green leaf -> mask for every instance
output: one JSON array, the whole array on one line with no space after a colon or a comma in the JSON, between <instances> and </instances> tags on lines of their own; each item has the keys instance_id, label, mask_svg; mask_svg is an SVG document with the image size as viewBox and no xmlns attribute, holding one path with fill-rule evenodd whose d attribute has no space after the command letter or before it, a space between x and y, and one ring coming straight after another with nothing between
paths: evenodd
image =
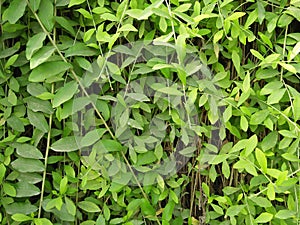
<instances>
[{"instance_id":1,"label":"green leaf","mask_svg":"<svg viewBox=\"0 0 300 225\"><path fill-rule=\"evenodd\" d=\"M22 17L25 11L27 4L26 0L14 0L10 2L9 6L3 13L3 21L9 20L8 21L9 23L14 24Z\"/></svg>"},{"instance_id":2,"label":"green leaf","mask_svg":"<svg viewBox=\"0 0 300 225\"><path fill-rule=\"evenodd\" d=\"M257 135L253 134L255 135L253 135L248 139L247 144L245 148L245 157L248 157L253 151L257 145L258 144L258 140Z\"/></svg>"},{"instance_id":3,"label":"green leaf","mask_svg":"<svg viewBox=\"0 0 300 225\"><path fill-rule=\"evenodd\" d=\"M33 69L28 78L30 82L43 82L44 80L56 75L62 73L66 71L71 67L70 64L67 63L62 61L56 61L52 62L46 62Z\"/></svg>"},{"instance_id":4,"label":"green leaf","mask_svg":"<svg viewBox=\"0 0 300 225\"><path fill-rule=\"evenodd\" d=\"M35 112L31 111L33 110L27 109L28 118L30 123L38 129L44 132L45 133L49 131L49 127L47 122L43 113L39 112Z\"/></svg>"},{"instance_id":5,"label":"green leaf","mask_svg":"<svg viewBox=\"0 0 300 225\"><path fill-rule=\"evenodd\" d=\"M234 67L235 67L238 74L240 73L240 66L241 62L240 57L237 51L235 50L232 51L232 55L231 58L232 56L232 61L234 65Z\"/></svg>"},{"instance_id":6,"label":"green leaf","mask_svg":"<svg viewBox=\"0 0 300 225\"><path fill-rule=\"evenodd\" d=\"M270 183L269 183L267 187L267 197L270 198L268 199L272 201L275 200L275 195L274 184Z\"/></svg>"},{"instance_id":7,"label":"green leaf","mask_svg":"<svg viewBox=\"0 0 300 225\"><path fill-rule=\"evenodd\" d=\"M182 96L183 94L182 92L176 89L176 87L165 87L157 89L158 92L161 92L166 94L178 96Z\"/></svg>"},{"instance_id":8,"label":"green leaf","mask_svg":"<svg viewBox=\"0 0 300 225\"><path fill-rule=\"evenodd\" d=\"M258 148L256 148L255 153L255 155L259 165L260 165L260 167L265 174L267 171L267 159L264 153Z\"/></svg>"},{"instance_id":9,"label":"green leaf","mask_svg":"<svg viewBox=\"0 0 300 225\"><path fill-rule=\"evenodd\" d=\"M196 147L194 147L190 146L192 147L187 147L179 151L179 155L180 154L186 157L192 157L194 152L196 151Z\"/></svg>"},{"instance_id":10,"label":"green leaf","mask_svg":"<svg viewBox=\"0 0 300 225\"><path fill-rule=\"evenodd\" d=\"M227 209L226 214L228 216L232 217L238 215L245 207L245 205L233 205L235 206L231 206Z\"/></svg>"},{"instance_id":11,"label":"green leaf","mask_svg":"<svg viewBox=\"0 0 300 225\"><path fill-rule=\"evenodd\" d=\"M11 204L5 206L5 209L8 214L14 214L18 213L27 215L28 214L33 213L37 211L37 207L36 206L31 204L32 203L24 202L15 202Z\"/></svg>"},{"instance_id":12,"label":"green leaf","mask_svg":"<svg viewBox=\"0 0 300 225\"><path fill-rule=\"evenodd\" d=\"M292 218L294 217L296 213L294 211L288 210L280 210L275 214L275 218L277 218L283 220L287 219Z\"/></svg>"},{"instance_id":13,"label":"green leaf","mask_svg":"<svg viewBox=\"0 0 300 225\"><path fill-rule=\"evenodd\" d=\"M152 163L156 161L156 157L154 153L155 152L149 151L145 153L142 153L138 154L137 160L137 164L138 166L151 164Z\"/></svg>"},{"instance_id":14,"label":"green leaf","mask_svg":"<svg viewBox=\"0 0 300 225\"><path fill-rule=\"evenodd\" d=\"M84 0L70 0L70 2L68 6L69 8L75 5L79 5L83 3L84 2L86 1Z\"/></svg>"},{"instance_id":15,"label":"green leaf","mask_svg":"<svg viewBox=\"0 0 300 225\"><path fill-rule=\"evenodd\" d=\"M246 132L248 129L248 121L245 116L241 116L240 119L240 126L242 130Z\"/></svg>"},{"instance_id":16,"label":"green leaf","mask_svg":"<svg viewBox=\"0 0 300 225\"><path fill-rule=\"evenodd\" d=\"M85 211L90 213L95 212L99 212L102 210L99 207L99 206L92 202L88 201L82 201L78 203L78 207Z\"/></svg>"},{"instance_id":17,"label":"green leaf","mask_svg":"<svg viewBox=\"0 0 300 225\"><path fill-rule=\"evenodd\" d=\"M106 220L107 221L111 220L110 219L110 210L108 206L104 203L103 208L103 213Z\"/></svg>"},{"instance_id":18,"label":"green leaf","mask_svg":"<svg viewBox=\"0 0 300 225\"><path fill-rule=\"evenodd\" d=\"M250 88L250 74L248 71L245 77L243 83L243 87L242 85L243 89L243 92L248 92Z\"/></svg>"},{"instance_id":19,"label":"green leaf","mask_svg":"<svg viewBox=\"0 0 300 225\"><path fill-rule=\"evenodd\" d=\"M122 26L119 30L119 32L123 32L130 31L137 32L138 30L131 24L126 24Z\"/></svg>"},{"instance_id":20,"label":"green leaf","mask_svg":"<svg viewBox=\"0 0 300 225\"><path fill-rule=\"evenodd\" d=\"M55 108L59 106L65 102L71 99L78 90L78 83L77 85L76 81L72 81L68 83L65 86L61 87L55 95L53 99L53 107Z\"/></svg>"},{"instance_id":21,"label":"green leaf","mask_svg":"<svg viewBox=\"0 0 300 225\"><path fill-rule=\"evenodd\" d=\"M100 129L96 129L91 131L84 135L82 139L81 140L81 146L83 147L90 146L99 140L107 130L103 128L98 128Z\"/></svg>"},{"instance_id":22,"label":"green leaf","mask_svg":"<svg viewBox=\"0 0 300 225\"><path fill-rule=\"evenodd\" d=\"M144 13L144 11L140 9L128 9L130 10L126 10L126 14L133 18L140 20L141 16L142 17Z\"/></svg>"},{"instance_id":23,"label":"green leaf","mask_svg":"<svg viewBox=\"0 0 300 225\"><path fill-rule=\"evenodd\" d=\"M268 36L267 36L264 34L260 32L258 32L258 34L260 37L263 43L264 43L270 47L272 50L273 46L273 45L271 41Z\"/></svg>"},{"instance_id":24,"label":"green leaf","mask_svg":"<svg viewBox=\"0 0 300 225\"><path fill-rule=\"evenodd\" d=\"M32 8L35 13L38 9L41 1L42 0L29 0L30 4L30 5Z\"/></svg>"},{"instance_id":25,"label":"green leaf","mask_svg":"<svg viewBox=\"0 0 300 225\"><path fill-rule=\"evenodd\" d=\"M68 178L66 175L60 182L60 186L59 191L61 195L65 194L68 188Z\"/></svg>"},{"instance_id":26,"label":"green leaf","mask_svg":"<svg viewBox=\"0 0 300 225\"><path fill-rule=\"evenodd\" d=\"M13 145L16 149L17 154L22 157L24 158L39 159L43 159L43 156L41 152L34 146L29 144L23 143L25 144L19 144L17 143Z\"/></svg>"},{"instance_id":27,"label":"green leaf","mask_svg":"<svg viewBox=\"0 0 300 225\"><path fill-rule=\"evenodd\" d=\"M152 205L151 205L147 199L142 199L141 201L140 208L141 206L141 210L143 214L143 215L148 216L154 216L156 212Z\"/></svg>"},{"instance_id":28,"label":"green leaf","mask_svg":"<svg viewBox=\"0 0 300 225\"><path fill-rule=\"evenodd\" d=\"M65 198L66 207L69 213L73 216L77 215L76 214L76 207L74 203L70 198L66 197Z\"/></svg>"},{"instance_id":29,"label":"green leaf","mask_svg":"<svg viewBox=\"0 0 300 225\"><path fill-rule=\"evenodd\" d=\"M13 115L11 116L7 119L7 123L12 129L17 131L20 132L24 132L25 130L24 124L23 123L17 116Z\"/></svg>"},{"instance_id":30,"label":"green leaf","mask_svg":"<svg viewBox=\"0 0 300 225\"><path fill-rule=\"evenodd\" d=\"M257 196L259 197L254 196L256 197L250 197L250 200L256 203L258 205L256 206L267 208L272 207L272 203L266 198L262 197Z\"/></svg>"},{"instance_id":31,"label":"green leaf","mask_svg":"<svg viewBox=\"0 0 300 225\"><path fill-rule=\"evenodd\" d=\"M280 134L285 137L292 138L299 138L299 136L294 132L296 131L284 130L280 130L279 133Z\"/></svg>"},{"instance_id":32,"label":"green leaf","mask_svg":"<svg viewBox=\"0 0 300 225\"><path fill-rule=\"evenodd\" d=\"M179 65L183 65L186 54L186 41L187 35L179 35L176 40L175 44Z\"/></svg>"},{"instance_id":33,"label":"green leaf","mask_svg":"<svg viewBox=\"0 0 300 225\"><path fill-rule=\"evenodd\" d=\"M252 12L250 12L244 25L245 30L246 29L250 29L249 28L257 19L258 18L257 9L253 10Z\"/></svg>"},{"instance_id":34,"label":"green leaf","mask_svg":"<svg viewBox=\"0 0 300 225\"><path fill-rule=\"evenodd\" d=\"M286 89L280 89L275 91L268 97L267 102L267 104L274 104L279 103L279 102L282 98L284 95L286 91Z\"/></svg>"},{"instance_id":35,"label":"green leaf","mask_svg":"<svg viewBox=\"0 0 300 225\"><path fill-rule=\"evenodd\" d=\"M68 18L66 17L60 17L56 16L55 19L56 22L66 30L74 36L75 36L75 32L69 20L65 18Z\"/></svg>"},{"instance_id":36,"label":"green leaf","mask_svg":"<svg viewBox=\"0 0 300 225\"><path fill-rule=\"evenodd\" d=\"M29 39L26 45L26 57L29 61L30 60L33 54L39 49L43 46L43 42L46 38L46 34L44 33L39 33L29 38Z\"/></svg>"},{"instance_id":37,"label":"green leaf","mask_svg":"<svg viewBox=\"0 0 300 225\"><path fill-rule=\"evenodd\" d=\"M90 14L91 13L86 10L82 8L79 9L75 11L77 11L81 14L86 18L89 19L93 19L92 15Z\"/></svg>"},{"instance_id":38,"label":"green leaf","mask_svg":"<svg viewBox=\"0 0 300 225\"><path fill-rule=\"evenodd\" d=\"M8 95L8 102L12 104L13 106L17 105L17 97L15 93L10 89L9 88Z\"/></svg>"},{"instance_id":39,"label":"green leaf","mask_svg":"<svg viewBox=\"0 0 300 225\"><path fill-rule=\"evenodd\" d=\"M300 96L298 95L296 96L295 97L293 103L294 113L294 117L295 121L299 120L300 118Z\"/></svg>"},{"instance_id":40,"label":"green leaf","mask_svg":"<svg viewBox=\"0 0 300 225\"><path fill-rule=\"evenodd\" d=\"M277 131L274 131L268 134L268 135L264 137L263 141L261 143L261 147L263 151L265 151L275 147L278 141L278 135Z\"/></svg>"},{"instance_id":41,"label":"green leaf","mask_svg":"<svg viewBox=\"0 0 300 225\"><path fill-rule=\"evenodd\" d=\"M19 158L17 159L11 163L12 167L18 171L23 173L28 172L40 172L44 171L45 168L43 164L40 160L34 159L23 158ZM29 165L31 166L28 166Z\"/></svg>"},{"instance_id":42,"label":"green leaf","mask_svg":"<svg viewBox=\"0 0 300 225\"><path fill-rule=\"evenodd\" d=\"M12 214L12 218L14 221L21 222L33 220L33 218L25 215L23 214L18 213L13 215Z\"/></svg>"},{"instance_id":43,"label":"green leaf","mask_svg":"<svg viewBox=\"0 0 300 225\"><path fill-rule=\"evenodd\" d=\"M170 221L172 219L174 207L175 207L175 202L173 201L169 201L165 207L163 211L162 218L162 219L166 221Z\"/></svg>"},{"instance_id":44,"label":"green leaf","mask_svg":"<svg viewBox=\"0 0 300 225\"><path fill-rule=\"evenodd\" d=\"M264 60L264 57L257 51L253 49L250 49L250 51L252 54L253 55L259 59L262 60Z\"/></svg>"},{"instance_id":45,"label":"green leaf","mask_svg":"<svg viewBox=\"0 0 300 225\"><path fill-rule=\"evenodd\" d=\"M217 43L223 36L224 31L223 30L219 30L214 36L213 41L213 43Z\"/></svg>"},{"instance_id":46,"label":"green leaf","mask_svg":"<svg viewBox=\"0 0 300 225\"><path fill-rule=\"evenodd\" d=\"M259 24L263 24L262 23L264 19L266 14L263 2L261 1L257 1L258 17Z\"/></svg>"},{"instance_id":47,"label":"green leaf","mask_svg":"<svg viewBox=\"0 0 300 225\"><path fill-rule=\"evenodd\" d=\"M53 224L49 219L45 218L35 218L34 220L34 224L37 225L53 225Z\"/></svg>"},{"instance_id":48,"label":"green leaf","mask_svg":"<svg viewBox=\"0 0 300 225\"><path fill-rule=\"evenodd\" d=\"M232 107L230 104L225 110L223 114L224 121L226 124L227 120L228 122L229 120L232 116Z\"/></svg>"},{"instance_id":49,"label":"green leaf","mask_svg":"<svg viewBox=\"0 0 300 225\"><path fill-rule=\"evenodd\" d=\"M9 66L11 66L15 63L19 56L19 54L18 54L11 56L7 61L5 64L4 68L7 69L11 67Z\"/></svg>"},{"instance_id":50,"label":"green leaf","mask_svg":"<svg viewBox=\"0 0 300 225\"><path fill-rule=\"evenodd\" d=\"M45 46L43 47L35 53L34 54L30 60L30 69L33 69L46 61L50 58L53 53L54 53L55 49L53 46Z\"/></svg>"},{"instance_id":51,"label":"green leaf","mask_svg":"<svg viewBox=\"0 0 300 225\"><path fill-rule=\"evenodd\" d=\"M28 197L35 196L40 194L40 189L33 184L32 184L25 182L18 182L15 186L17 193L16 197Z\"/></svg>"},{"instance_id":52,"label":"green leaf","mask_svg":"<svg viewBox=\"0 0 300 225\"><path fill-rule=\"evenodd\" d=\"M214 210L216 212L221 215L225 214L224 213L223 210L220 206L214 204L210 204Z\"/></svg>"},{"instance_id":53,"label":"green leaf","mask_svg":"<svg viewBox=\"0 0 300 225\"><path fill-rule=\"evenodd\" d=\"M268 116L269 112L266 110L263 110L259 111L253 114L250 119L250 124L253 125L257 125L262 124L262 123Z\"/></svg>"},{"instance_id":54,"label":"green leaf","mask_svg":"<svg viewBox=\"0 0 300 225\"><path fill-rule=\"evenodd\" d=\"M44 101L42 100L31 96L23 100L27 103L27 107L34 112L42 112L48 114L52 114L53 112L52 106L51 105L49 101Z\"/></svg>"},{"instance_id":55,"label":"green leaf","mask_svg":"<svg viewBox=\"0 0 300 225\"><path fill-rule=\"evenodd\" d=\"M20 42L17 42L14 46L9 48L3 49L0 51L0 59L6 58L11 56L13 55L19 50L20 46Z\"/></svg>"},{"instance_id":56,"label":"green leaf","mask_svg":"<svg viewBox=\"0 0 300 225\"><path fill-rule=\"evenodd\" d=\"M79 141L79 139L77 140L78 139L74 136L70 136L68 137L64 137L57 141L52 144L51 149L57 152L69 152L78 150L79 148L77 141Z\"/></svg>"},{"instance_id":57,"label":"green leaf","mask_svg":"<svg viewBox=\"0 0 300 225\"><path fill-rule=\"evenodd\" d=\"M101 140L96 144L99 149L100 150L104 152L111 152L120 151L124 148L123 147L118 141L114 140L107 139L103 139Z\"/></svg>"},{"instance_id":58,"label":"green leaf","mask_svg":"<svg viewBox=\"0 0 300 225\"><path fill-rule=\"evenodd\" d=\"M266 223L272 220L273 216L273 214L265 212L263 213L261 213L255 220L256 223Z\"/></svg>"},{"instance_id":59,"label":"green leaf","mask_svg":"<svg viewBox=\"0 0 300 225\"><path fill-rule=\"evenodd\" d=\"M296 155L289 153L285 153L281 155L283 158L291 162L300 162L300 160Z\"/></svg>"},{"instance_id":60,"label":"green leaf","mask_svg":"<svg viewBox=\"0 0 300 225\"><path fill-rule=\"evenodd\" d=\"M161 17L160 16L159 24L159 28L164 32L166 32L168 27L167 23L165 18Z\"/></svg>"},{"instance_id":61,"label":"green leaf","mask_svg":"<svg viewBox=\"0 0 300 225\"><path fill-rule=\"evenodd\" d=\"M95 49L91 48L85 45L84 43L76 42L76 44L71 46L70 48L65 51L65 57L78 56L92 56L100 54L98 53L100 52Z\"/></svg>"},{"instance_id":62,"label":"green leaf","mask_svg":"<svg viewBox=\"0 0 300 225\"><path fill-rule=\"evenodd\" d=\"M8 196L15 197L16 197L16 189L11 184L7 183L3 183L2 186L4 193L8 195Z\"/></svg>"},{"instance_id":63,"label":"green leaf","mask_svg":"<svg viewBox=\"0 0 300 225\"><path fill-rule=\"evenodd\" d=\"M53 28L54 24L54 8L53 4L51 0L42 0L40 4L39 10L38 12L38 16L40 20L47 30L49 32L51 32Z\"/></svg>"},{"instance_id":64,"label":"green leaf","mask_svg":"<svg viewBox=\"0 0 300 225\"><path fill-rule=\"evenodd\" d=\"M227 17L226 20L230 21L238 19L241 17L242 17L247 13L243 12L234 12L234 13Z\"/></svg>"},{"instance_id":65,"label":"green leaf","mask_svg":"<svg viewBox=\"0 0 300 225\"><path fill-rule=\"evenodd\" d=\"M6 168L4 164L2 162L0 165L0 183L2 183L4 177L6 172Z\"/></svg>"},{"instance_id":66,"label":"green leaf","mask_svg":"<svg viewBox=\"0 0 300 225\"><path fill-rule=\"evenodd\" d=\"M85 32L83 40L85 41L83 42L88 42L91 38L94 33L95 33L95 29L93 28L91 29L89 29L89 30Z\"/></svg>"}]
</instances>

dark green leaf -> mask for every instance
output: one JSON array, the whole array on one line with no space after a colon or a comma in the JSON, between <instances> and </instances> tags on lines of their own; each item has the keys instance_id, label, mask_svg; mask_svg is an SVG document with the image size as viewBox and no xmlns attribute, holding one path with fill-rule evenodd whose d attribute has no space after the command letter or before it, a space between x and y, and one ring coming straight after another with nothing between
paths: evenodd
<instances>
[{"instance_id":1,"label":"dark green leaf","mask_svg":"<svg viewBox=\"0 0 300 225\"><path fill-rule=\"evenodd\" d=\"M65 29L70 32L73 36L75 36L75 32L69 20L67 19L65 18L67 17L57 17L59 16L55 17L55 21Z\"/></svg>"}]
</instances>

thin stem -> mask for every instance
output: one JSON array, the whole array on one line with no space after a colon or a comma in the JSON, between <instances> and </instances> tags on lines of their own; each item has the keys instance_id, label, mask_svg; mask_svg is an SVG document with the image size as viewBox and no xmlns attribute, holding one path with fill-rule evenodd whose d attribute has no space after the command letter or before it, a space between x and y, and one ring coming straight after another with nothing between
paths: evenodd
<instances>
[{"instance_id":1,"label":"thin stem","mask_svg":"<svg viewBox=\"0 0 300 225\"><path fill-rule=\"evenodd\" d=\"M44 169L42 182L41 189L40 201L39 205L38 216L39 219L41 217L42 207L43 200L44 196L44 192L46 179L47 171L48 157L50 148L51 140L51 130L53 118L53 114L50 114L49 120L48 125L49 123L49 129L47 137L47 140L46 149L44 162L45 166ZM52 84L51 92L53 95L54 91L54 84Z\"/></svg>"}]
</instances>

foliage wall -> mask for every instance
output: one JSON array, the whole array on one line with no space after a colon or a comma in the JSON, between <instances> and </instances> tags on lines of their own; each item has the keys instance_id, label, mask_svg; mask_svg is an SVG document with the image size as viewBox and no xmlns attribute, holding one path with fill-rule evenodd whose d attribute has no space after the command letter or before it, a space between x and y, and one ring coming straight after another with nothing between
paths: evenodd
<instances>
[{"instance_id":1,"label":"foliage wall","mask_svg":"<svg viewBox=\"0 0 300 225\"><path fill-rule=\"evenodd\" d=\"M268 0L248 1L226 0L130 0L118 1L96 0L1 0L0 89L0 224L98 224L173 224L273 224L278 225L299 224L300 218L300 125L300 61L300 2L296 0L286 1ZM166 161L164 171L178 168L168 163L176 142L187 144L191 137L185 126L186 120L179 115L182 111L191 113L197 122L192 130L199 140L195 148L181 148L177 162L185 164L174 173L167 175L150 169ZM132 82L141 78L150 80L137 83L136 90L145 89L152 90L150 99L141 92L131 94L131 100L124 99L120 93ZM153 127L160 128L159 122L167 123L166 133L160 136L161 129L156 130L152 136L149 131L153 121L158 123ZM154 82L157 77L169 80L173 85L164 87ZM123 141L122 133L133 135L131 140L137 147ZM191 53L203 66L184 60ZM162 43L163 54L158 52L159 48L151 48L153 41ZM162 138L162 145L154 145L153 135ZM137 46L147 46L142 60L138 60L142 50ZM170 96L179 103L174 105L165 100ZM176 57L172 64L165 61L169 56ZM192 76L197 71L211 76ZM193 111L186 111L189 106Z\"/></svg>"}]
</instances>

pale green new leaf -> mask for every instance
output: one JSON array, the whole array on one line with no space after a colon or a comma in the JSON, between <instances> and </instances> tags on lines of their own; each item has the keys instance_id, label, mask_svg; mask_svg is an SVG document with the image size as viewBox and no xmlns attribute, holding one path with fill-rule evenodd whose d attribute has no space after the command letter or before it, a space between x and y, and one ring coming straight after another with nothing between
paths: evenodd
<instances>
[{"instance_id":1,"label":"pale green new leaf","mask_svg":"<svg viewBox=\"0 0 300 225\"><path fill-rule=\"evenodd\" d=\"M70 2L68 6L69 8L75 5L79 5L86 1L87 0L70 0Z\"/></svg>"},{"instance_id":2,"label":"pale green new leaf","mask_svg":"<svg viewBox=\"0 0 300 225\"><path fill-rule=\"evenodd\" d=\"M258 148L256 148L255 153L256 158L258 163L260 166L260 167L265 174L267 171L267 159L264 153Z\"/></svg>"},{"instance_id":3,"label":"pale green new leaf","mask_svg":"<svg viewBox=\"0 0 300 225\"><path fill-rule=\"evenodd\" d=\"M126 24L122 26L119 30L121 32L131 31L135 32L139 31L131 24Z\"/></svg>"},{"instance_id":4,"label":"pale green new leaf","mask_svg":"<svg viewBox=\"0 0 300 225\"><path fill-rule=\"evenodd\" d=\"M266 223L272 220L273 216L273 214L266 212L262 213L255 219L256 224L257 223Z\"/></svg>"}]
</instances>

